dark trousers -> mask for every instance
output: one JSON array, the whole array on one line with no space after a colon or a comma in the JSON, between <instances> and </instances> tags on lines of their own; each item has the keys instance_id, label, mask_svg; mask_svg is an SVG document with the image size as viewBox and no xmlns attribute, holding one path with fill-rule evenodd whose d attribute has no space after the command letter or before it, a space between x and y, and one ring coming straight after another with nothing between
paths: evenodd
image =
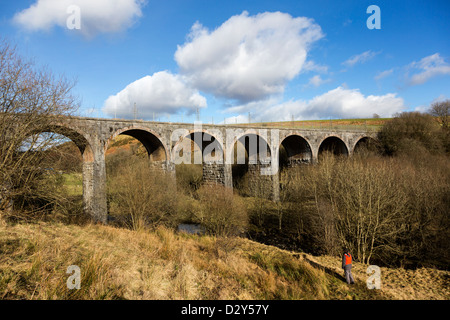
<instances>
[{"instance_id":1,"label":"dark trousers","mask_svg":"<svg viewBox=\"0 0 450 320\"><path fill-rule=\"evenodd\" d=\"M352 265L350 264L345 266L344 265L344 270L346 281L348 284L352 284L354 283L354 279L351 272Z\"/></svg>"}]
</instances>

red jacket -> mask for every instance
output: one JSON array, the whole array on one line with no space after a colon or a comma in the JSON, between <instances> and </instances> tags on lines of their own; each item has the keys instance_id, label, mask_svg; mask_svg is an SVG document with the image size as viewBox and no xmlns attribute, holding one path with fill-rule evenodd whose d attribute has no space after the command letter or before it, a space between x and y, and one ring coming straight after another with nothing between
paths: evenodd
<instances>
[{"instance_id":1,"label":"red jacket","mask_svg":"<svg viewBox=\"0 0 450 320\"><path fill-rule=\"evenodd\" d=\"M351 265L352 263L352 257L350 253L345 253L343 254L342 263L342 268L343 268L347 265Z\"/></svg>"}]
</instances>

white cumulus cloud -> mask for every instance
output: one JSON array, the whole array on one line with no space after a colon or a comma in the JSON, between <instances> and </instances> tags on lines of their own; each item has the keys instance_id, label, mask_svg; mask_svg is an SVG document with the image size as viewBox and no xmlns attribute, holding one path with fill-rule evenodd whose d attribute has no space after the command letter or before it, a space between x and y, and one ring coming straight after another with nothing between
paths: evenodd
<instances>
[{"instance_id":1,"label":"white cumulus cloud","mask_svg":"<svg viewBox=\"0 0 450 320\"><path fill-rule=\"evenodd\" d=\"M374 95L365 96L357 89L348 89L340 86L323 94L315 97L310 100L293 100L276 104L272 104L265 102L258 105L254 103L249 104L247 110L246 105L232 108L227 111L234 112L239 112L244 115L247 112L252 110L253 117L251 121L289 121L293 117L298 120L308 120L328 118L342 119L347 118L362 118L371 117L375 112L383 117L390 117L396 113L405 110L404 100L393 93L378 96Z\"/></svg>"},{"instance_id":2,"label":"white cumulus cloud","mask_svg":"<svg viewBox=\"0 0 450 320\"><path fill-rule=\"evenodd\" d=\"M68 9L74 6L79 7L80 19L80 32L87 37L91 37L101 33L114 33L122 31L130 27L135 23L136 19L142 16L141 8L147 3L143 0L38 0L28 8L17 13L13 18L13 22L29 31L51 30L55 25L63 28L67 28L67 21L71 18L72 10Z\"/></svg>"},{"instance_id":3,"label":"white cumulus cloud","mask_svg":"<svg viewBox=\"0 0 450 320\"><path fill-rule=\"evenodd\" d=\"M153 74L152 76L146 76L133 82L127 86L121 91L115 95L109 97L104 103L103 112L111 116L116 116L120 118L132 118L134 114L134 103L136 103L138 117L142 119L152 119L154 113L157 115L163 115L174 114L181 110L186 110L190 113L194 112L198 107L203 108L207 106L206 98L200 95L198 91L186 85L181 76L172 74L166 71L162 71Z\"/></svg>"},{"instance_id":4,"label":"white cumulus cloud","mask_svg":"<svg viewBox=\"0 0 450 320\"><path fill-rule=\"evenodd\" d=\"M239 15L233 16L216 29L212 31L197 22L193 26L186 42L178 48L175 54L175 59L180 68L180 73L186 76L195 87L205 92L211 93L218 97L235 100L242 103L264 99L273 94L283 93L286 83L299 74L305 62L310 45L324 36L321 29L312 19L301 17L295 18L288 14L279 12L264 12L251 17L246 11Z\"/></svg>"}]
</instances>

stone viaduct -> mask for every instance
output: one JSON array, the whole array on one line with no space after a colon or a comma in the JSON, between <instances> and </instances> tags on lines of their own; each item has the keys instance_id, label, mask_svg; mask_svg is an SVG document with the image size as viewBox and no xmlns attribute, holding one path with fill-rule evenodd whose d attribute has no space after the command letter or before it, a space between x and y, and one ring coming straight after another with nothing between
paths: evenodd
<instances>
[{"instance_id":1,"label":"stone viaduct","mask_svg":"<svg viewBox=\"0 0 450 320\"><path fill-rule=\"evenodd\" d=\"M105 153L112 140L119 135L129 135L140 141L146 149L150 160L155 167L175 173L175 164L188 163L192 160L203 165L203 183L219 183L232 188L233 184L232 164L245 164L250 177L266 179L272 191L271 197L276 200L279 194L278 166L292 167L304 163L316 163L321 153L325 151L351 156L357 147L365 142L376 137L374 132L358 131L345 131L328 129L305 129L273 128L252 126L173 123L166 123L136 120L102 119L75 117L62 118L55 126L44 130L64 135L73 141L81 152L83 159L83 190L84 210L97 221L106 223L108 215L107 208L106 176ZM200 151L191 153L191 144Z\"/></svg>"}]
</instances>

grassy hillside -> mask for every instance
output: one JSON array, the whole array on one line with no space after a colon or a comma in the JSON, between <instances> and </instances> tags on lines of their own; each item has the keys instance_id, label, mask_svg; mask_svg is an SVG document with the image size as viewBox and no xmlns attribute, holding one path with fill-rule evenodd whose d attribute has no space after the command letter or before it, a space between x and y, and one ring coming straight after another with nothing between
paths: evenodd
<instances>
[{"instance_id":1,"label":"grassy hillside","mask_svg":"<svg viewBox=\"0 0 450 320\"><path fill-rule=\"evenodd\" d=\"M366 288L363 266L356 266L357 286L349 286L344 283L340 275L314 264L313 257L301 254L294 255L290 252L239 238L220 238L182 234L163 228L152 231L133 231L106 226L89 224L82 226L45 222L32 224L0 225L0 299L218 299L413 299L418 298L449 299L448 272L430 271L425 285L411 287L411 279L398 277L396 284L404 287L396 292L388 287L372 291ZM66 286L68 276L66 272L68 265L78 265L81 269L81 290L68 290ZM405 271L393 270L388 274L401 274ZM334 258L331 263L339 263L339 258Z\"/></svg>"}]
</instances>

